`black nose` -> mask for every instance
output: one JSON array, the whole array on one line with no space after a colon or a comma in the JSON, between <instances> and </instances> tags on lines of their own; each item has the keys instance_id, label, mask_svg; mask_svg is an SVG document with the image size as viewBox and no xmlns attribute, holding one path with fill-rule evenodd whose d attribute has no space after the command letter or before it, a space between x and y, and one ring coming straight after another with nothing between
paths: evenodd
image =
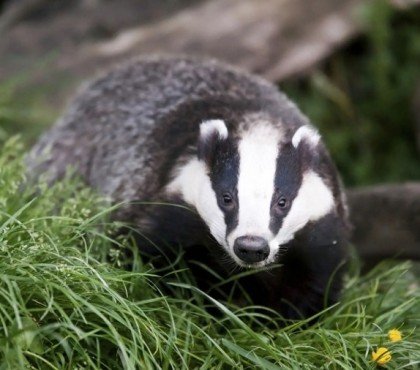
<instances>
[{"instance_id":1,"label":"black nose","mask_svg":"<svg viewBox=\"0 0 420 370\"><path fill-rule=\"evenodd\" d=\"M270 251L268 243L264 238L256 236L244 236L236 238L234 245L234 251L237 256L243 261L247 263L253 263L260 262L264 260L268 257Z\"/></svg>"}]
</instances>

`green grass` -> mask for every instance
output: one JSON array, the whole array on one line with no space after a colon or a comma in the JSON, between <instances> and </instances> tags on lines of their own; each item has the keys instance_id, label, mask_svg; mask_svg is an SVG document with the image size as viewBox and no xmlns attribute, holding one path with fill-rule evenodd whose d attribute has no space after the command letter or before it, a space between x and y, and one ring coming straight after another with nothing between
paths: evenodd
<instances>
[{"instance_id":1,"label":"green grass","mask_svg":"<svg viewBox=\"0 0 420 370\"><path fill-rule=\"evenodd\" d=\"M420 289L410 269L410 264L383 264L366 276L360 277L355 264L347 279L343 298L339 304L323 313L317 324L305 325L304 321L284 323L276 313L251 307L239 308L228 302L217 302L195 288L192 277L182 267L182 262L157 274L152 265L142 263L138 255L134 257L133 267L129 270L118 267L124 260L124 250L132 245L128 237L111 242L110 236L118 226L107 221L110 208L97 196L73 179L50 186L41 183L25 186L20 140L13 139L4 144L0 159L0 369L154 369L233 369L364 369L375 368L370 353L379 346L385 346L393 352L389 369L417 369L420 362L420 332L416 328L420 320ZM389 343L386 332L395 327L402 330L404 337L402 342ZM217 307L220 315L210 315L207 306ZM173 292L169 295L161 294L162 289Z\"/></svg>"}]
</instances>

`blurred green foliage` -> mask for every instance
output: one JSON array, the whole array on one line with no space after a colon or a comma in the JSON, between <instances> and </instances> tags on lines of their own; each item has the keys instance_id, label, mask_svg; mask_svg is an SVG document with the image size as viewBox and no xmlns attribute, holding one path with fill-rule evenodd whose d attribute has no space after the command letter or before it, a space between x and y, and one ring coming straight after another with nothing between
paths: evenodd
<instances>
[{"instance_id":1,"label":"blurred green foliage","mask_svg":"<svg viewBox=\"0 0 420 370\"><path fill-rule=\"evenodd\" d=\"M19 78L13 78L0 84L0 143L4 143L8 137L17 134L21 135L27 145L30 145L43 130L50 125L59 113L47 103L46 96L44 91L22 91L21 85L26 77L22 76Z\"/></svg>"},{"instance_id":2,"label":"blurred green foliage","mask_svg":"<svg viewBox=\"0 0 420 370\"><path fill-rule=\"evenodd\" d=\"M376 1L363 9L361 16L368 31L367 36L356 40L344 50L332 57L323 69L314 73L307 79L285 83L282 87L321 130L347 186L352 185L420 179L420 168L419 153L416 149L414 114L412 104L415 88L420 86L420 13L418 9L401 13L396 12L384 1Z\"/></svg>"}]
</instances>

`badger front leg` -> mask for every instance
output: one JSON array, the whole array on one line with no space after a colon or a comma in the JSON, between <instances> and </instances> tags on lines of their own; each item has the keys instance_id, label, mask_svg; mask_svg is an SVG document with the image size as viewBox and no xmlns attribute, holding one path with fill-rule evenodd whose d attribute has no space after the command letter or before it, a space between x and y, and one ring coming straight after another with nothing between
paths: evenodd
<instances>
[{"instance_id":1,"label":"badger front leg","mask_svg":"<svg viewBox=\"0 0 420 370\"><path fill-rule=\"evenodd\" d=\"M342 280L346 267L347 253L347 230L345 225L341 225L341 220L332 213L317 222L309 225L294 241L290 246L284 260L284 268L280 290L283 302L282 309L290 317L308 317L337 302L342 286ZM291 304L287 305L287 299Z\"/></svg>"},{"instance_id":2,"label":"badger front leg","mask_svg":"<svg viewBox=\"0 0 420 370\"><path fill-rule=\"evenodd\" d=\"M342 285L343 265L337 264L332 265L325 262L331 258L324 252L322 260L319 258L309 265L302 264L301 262L294 263L290 263L283 276L282 285L280 289L281 303L280 311L286 318L299 319L309 317L337 302Z\"/></svg>"},{"instance_id":3,"label":"badger front leg","mask_svg":"<svg viewBox=\"0 0 420 370\"><path fill-rule=\"evenodd\" d=\"M254 284L246 284L252 287L252 295L256 303L268 306L280 312L287 319L298 319L310 317L325 308L337 302L342 284L342 279L345 269L347 236L346 228L339 225L340 221L333 213L317 222L309 225L289 243L282 246L282 256L278 256L277 263L282 266L259 273L257 279Z\"/></svg>"}]
</instances>

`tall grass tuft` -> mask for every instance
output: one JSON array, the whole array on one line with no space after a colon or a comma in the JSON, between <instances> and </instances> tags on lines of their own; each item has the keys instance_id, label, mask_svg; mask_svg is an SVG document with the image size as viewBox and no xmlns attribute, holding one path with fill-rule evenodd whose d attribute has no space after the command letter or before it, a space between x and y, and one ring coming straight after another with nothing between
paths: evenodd
<instances>
[{"instance_id":1,"label":"tall grass tuft","mask_svg":"<svg viewBox=\"0 0 420 370\"><path fill-rule=\"evenodd\" d=\"M130 270L118 267L124 248L130 248L130 239L111 239L117 225L108 221L109 208L103 200L75 180L68 179L49 187L41 181L28 187L25 180L20 141L12 138L2 148L0 156L0 369L232 369L368 369L376 366L371 359L371 352L382 345L391 350L392 360L386 365L391 369L417 369L420 362L420 334L417 328L420 322L420 289L408 263L396 264L384 263L366 276L360 276L356 264L348 275L345 290L340 303L322 313L315 324L303 321L283 322L275 312L253 307L240 308L229 302L219 302L197 289L189 272L182 268L182 262L161 278L151 264L143 264L137 255ZM403 332L403 341L389 342L387 331L396 327ZM208 310L209 305L218 308L218 313ZM161 291L173 292L168 296Z\"/></svg>"}]
</instances>

